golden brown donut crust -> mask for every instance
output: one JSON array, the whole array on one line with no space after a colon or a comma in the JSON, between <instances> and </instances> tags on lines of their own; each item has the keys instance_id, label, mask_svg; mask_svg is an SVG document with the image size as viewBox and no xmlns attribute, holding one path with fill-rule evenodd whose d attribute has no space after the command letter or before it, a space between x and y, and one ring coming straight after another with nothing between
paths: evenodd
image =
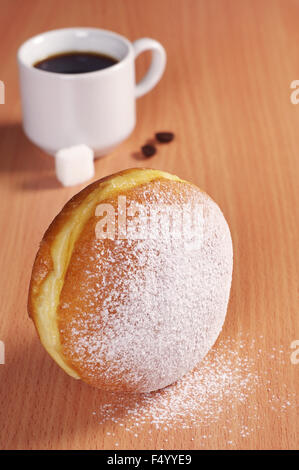
<instances>
[{"instance_id":1,"label":"golden brown donut crust","mask_svg":"<svg viewBox=\"0 0 299 470\"><path fill-rule=\"evenodd\" d=\"M34 263L29 291L28 312L34 322L42 343L54 360L70 375L101 389L137 392L155 390L170 384L192 368L208 351L216 339L224 321L230 287L232 267L232 250L229 229L221 212L215 203L195 185L163 172L147 169L129 169L96 181L74 196L51 223L43 238ZM203 207L204 240L189 252L177 245L173 257L168 242L148 244L136 240L96 239L96 225L99 220L95 210L99 203L110 204L115 210L117 224L118 196L126 196L127 207L132 202L148 208L160 205L185 207L190 206ZM143 286L143 278L149 275L149 290ZM159 290L155 296L153 280L158 280ZM188 279L190 266L192 274Z\"/></svg>"}]
</instances>

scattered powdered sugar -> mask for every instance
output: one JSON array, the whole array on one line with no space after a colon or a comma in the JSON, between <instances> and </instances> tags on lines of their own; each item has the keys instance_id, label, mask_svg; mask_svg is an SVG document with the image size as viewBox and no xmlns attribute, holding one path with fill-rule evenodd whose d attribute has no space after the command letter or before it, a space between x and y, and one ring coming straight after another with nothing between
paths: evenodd
<instances>
[{"instance_id":1,"label":"scattered powdered sugar","mask_svg":"<svg viewBox=\"0 0 299 470\"><path fill-rule=\"evenodd\" d=\"M240 404L245 402L258 383L258 376L253 367L253 361L232 348L233 340L226 342L221 341L197 367L194 371L190 372L179 381L168 387L158 391L140 395L131 395L115 393L110 394L111 399L102 405L98 413L99 422L103 423L111 421L121 426L128 425L128 418L135 427L149 422L158 429L164 428L165 430L174 425L184 428L189 428L201 424L210 424L218 420L220 416L224 411L223 406L224 402L235 400Z\"/></svg>"},{"instance_id":2,"label":"scattered powdered sugar","mask_svg":"<svg viewBox=\"0 0 299 470\"><path fill-rule=\"evenodd\" d=\"M270 370L263 370L254 357L259 348L256 340L251 340L247 337L237 340L230 338L219 341L210 352L194 370L186 375L178 382L162 390L139 395L133 395L114 393L104 394L101 407L94 412L98 423L104 425L113 424L115 432L127 432L136 438L145 430L149 437L152 432L152 427L162 432L177 429L207 429L207 433L201 436L203 441L210 437L209 428L212 424L220 423L227 437L227 445L232 447L235 443L232 437L232 422L236 419L239 436L244 439L262 427L261 414L267 412L274 412L277 418L290 407L296 407L296 395L288 392L285 384L280 384L281 389L277 392L270 378ZM265 355L281 365L285 363L283 356L283 349L274 349L270 353ZM262 391L265 396L265 402L259 404L255 401L257 393ZM246 413L238 413L246 407Z\"/></svg>"}]
</instances>

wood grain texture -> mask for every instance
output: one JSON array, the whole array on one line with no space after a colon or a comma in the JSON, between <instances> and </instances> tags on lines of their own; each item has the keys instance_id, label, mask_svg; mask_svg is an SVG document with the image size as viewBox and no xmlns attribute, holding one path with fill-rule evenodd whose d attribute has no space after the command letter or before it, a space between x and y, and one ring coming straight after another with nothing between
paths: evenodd
<instances>
[{"instance_id":1,"label":"wood grain texture","mask_svg":"<svg viewBox=\"0 0 299 470\"><path fill-rule=\"evenodd\" d=\"M299 78L298 24L299 0L150 0L71 0L0 0L0 79L6 84L6 103L0 106L0 133L1 283L0 339L6 343L6 365L0 365L0 448L11 449L194 449L205 448L298 449L298 408L294 404L278 414L269 403L269 393L276 395L279 406L285 402L287 392L295 397L299 387L299 366L290 362L290 343L299 337L298 306L299 256L298 242L299 206L299 107L290 103L290 82ZM255 359L258 372L269 371L267 377L246 402L231 419L230 437L221 420L204 428L146 432L152 428L150 422L136 438L111 422L101 426L93 412L105 402L102 393L66 376L42 349L26 311L27 291L33 260L42 234L65 202L81 188L61 188L54 178L53 159L45 155L25 138L21 129L21 116L16 59L17 48L26 38L48 29L75 25L100 27L117 31L132 40L146 36L156 38L166 47L168 56L167 70L160 84L150 93L138 101L138 123L132 136L111 154L96 163L96 179L128 167L145 166L135 153L158 130L168 129L176 132L176 139L170 146L160 146L158 155L146 161L147 166L171 172L200 186L220 205L229 223L233 237L235 261L231 299L226 322L221 337L258 339L259 346L246 352ZM254 418L251 432L243 438L239 424L246 422L257 405L260 416ZM138 78L144 73L149 57L138 58ZM284 363L270 358L273 348L283 350Z\"/></svg>"}]
</instances>

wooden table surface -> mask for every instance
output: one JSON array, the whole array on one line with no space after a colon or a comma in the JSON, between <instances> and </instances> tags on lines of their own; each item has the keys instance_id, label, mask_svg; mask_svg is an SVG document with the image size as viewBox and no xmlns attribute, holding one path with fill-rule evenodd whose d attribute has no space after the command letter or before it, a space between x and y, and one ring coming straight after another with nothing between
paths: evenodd
<instances>
[{"instance_id":1,"label":"wooden table surface","mask_svg":"<svg viewBox=\"0 0 299 470\"><path fill-rule=\"evenodd\" d=\"M293 0L83 0L0 0L0 78L6 86L5 104L0 106L0 124L1 292L0 339L5 345L5 364L0 366L0 447L6 449L260 449L298 449L298 407L299 365L291 362L291 342L299 339L298 305L299 259L298 229L299 225L299 107L290 102L290 83L299 77L299 1ZM27 38L48 29L79 25L99 27L117 31L132 40L148 36L160 40L167 50L168 60L166 72L160 84L150 93L138 101L138 123L131 137L111 154L96 162L96 179L128 167L148 166L168 171L195 183L211 195L223 210L232 231L235 261L231 296L227 319L219 341L243 341L247 359L253 362L260 385L250 385L250 393L234 414L229 416L230 430L224 425L224 417L191 427L174 424L166 430L153 428L150 422L144 424L137 437L118 424L117 419L101 424L96 410L108 399L101 392L68 377L43 350L26 311L27 293L33 260L43 232L64 203L82 187L63 188L55 181L53 160L30 143L22 133L16 54L18 46ZM158 154L145 162L136 155L140 146L161 128L174 131L177 139L171 144L160 148ZM143 74L150 58L146 55L137 62L138 78ZM250 429L244 433L245 422L250 422Z\"/></svg>"}]
</instances>

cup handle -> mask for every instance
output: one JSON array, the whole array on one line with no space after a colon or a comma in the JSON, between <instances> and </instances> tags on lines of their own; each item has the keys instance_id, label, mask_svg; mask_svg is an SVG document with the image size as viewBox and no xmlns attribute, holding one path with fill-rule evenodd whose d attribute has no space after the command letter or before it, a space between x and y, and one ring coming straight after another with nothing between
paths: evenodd
<instances>
[{"instance_id":1,"label":"cup handle","mask_svg":"<svg viewBox=\"0 0 299 470\"><path fill-rule=\"evenodd\" d=\"M143 52L147 50L152 50L152 59L151 64L147 73L136 86L135 93L135 97L138 98L142 96L154 88L161 78L163 74L165 68L166 62L166 52L163 46L157 41L153 39L149 38L142 38L133 42L133 46L135 55L135 59Z\"/></svg>"}]
</instances>

